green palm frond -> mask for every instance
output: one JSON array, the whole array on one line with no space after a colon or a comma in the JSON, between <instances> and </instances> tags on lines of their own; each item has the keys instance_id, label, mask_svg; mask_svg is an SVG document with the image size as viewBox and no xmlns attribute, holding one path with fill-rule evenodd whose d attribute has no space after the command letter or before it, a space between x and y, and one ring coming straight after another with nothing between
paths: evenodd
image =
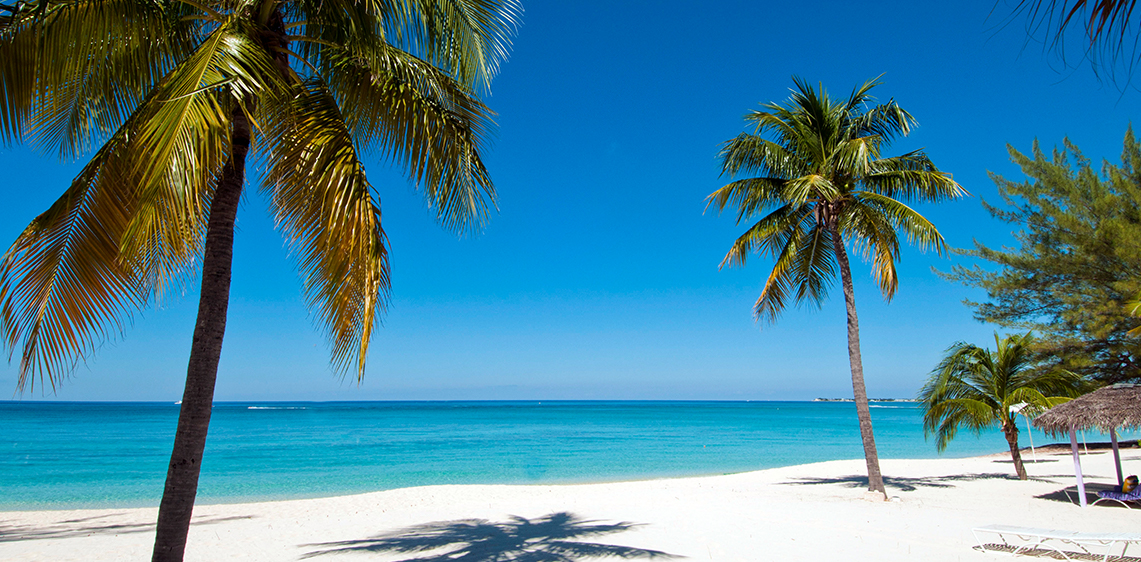
<instances>
[{"instance_id":1,"label":"green palm frond","mask_svg":"<svg viewBox=\"0 0 1141 562\"><path fill-rule=\"evenodd\" d=\"M921 202L940 202L965 196L967 192L952 179L951 175L937 170L924 153L916 151L899 156L879 159L871 165L870 173L862 179L867 189L897 200Z\"/></svg>"},{"instance_id":2,"label":"green palm frond","mask_svg":"<svg viewBox=\"0 0 1141 562\"><path fill-rule=\"evenodd\" d=\"M788 178L803 175L806 171L799 158L784 146L760 136L742 133L722 146L720 157L722 161L722 174L732 176L742 173L755 173L768 176Z\"/></svg>"},{"instance_id":3,"label":"green palm frond","mask_svg":"<svg viewBox=\"0 0 1141 562\"><path fill-rule=\"evenodd\" d=\"M140 123L127 146L129 153L122 156L133 164L131 175L138 194L139 205L123 238L124 254L148 256L144 274L161 284L163 279L175 278L192 262L190 257L197 253L205 229L208 205L216 178L230 157L230 116L233 111L244 111L245 100L258 96L268 103L285 87L272 61L240 25L236 22L218 27L200 46L197 51L153 89L150 97L135 112Z\"/></svg>"},{"instance_id":4,"label":"green palm frond","mask_svg":"<svg viewBox=\"0 0 1141 562\"><path fill-rule=\"evenodd\" d=\"M802 207L789 209L781 216L775 218L776 211L769 216L774 218L767 225L774 230L781 223L794 225L762 242L765 251L776 257L775 264L754 307L754 317L759 320L775 321L795 290L795 302L799 303L807 300L819 306L826 297L829 282L833 280L837 271L832 244L831 234L817 225L810 211Z\"/></svg>"},{"instance_id":5,"label":"green palm frond","mask_svg":"<svg viewBox=\"0 0 1141 562\"><path fill-rule=\"evenodd\" d=\"M1027 404L1026 415L1038 413L1069 399L1080 391L1081 379L1068 371L1045 370L1031 353L1032 334L1011 335L1001 339L996 332L996 351L961 342L952 345L930 375L917 397L924 411L924 428L927 435L935 434L937 449L943 451L959 427L965 427L977 432L990 427L1012 423L1015 415L1010 408L1021 403Z\"/></svg>"},{"instance_id":6,"label":"green palm frond","mask_svg":"<svg viewBox=\"0 0 1141 562\"><path fill-rule=\"evenodd\" d=\"M707 207L735 207L738 224L775 208L788 206L814 219L815 224L806 226L797 221L781 223L786 232L777 230L773 219L755 224L737 240L721 265L741 265L750 251L771 254L778 261L755 308L758 317L776 318L797 288L793 302L820 301L833 274L837 256L824 259L819 234L827 230L829 239L837 237L842 248L850 244L872 267L872 273L886 299L893 297L898 285L895 264L900 256L899 232L923 251L934 249L941 254L946 248L941 236L931 223L900 200L937 201L964 196L966 192L919 151L893 157L883 157L881 151L892 139L909 132L915 124L914 118L893 101L875 105L870 91L880 83L878 77L854 89L846 100L832 99L824 89L793 76L794 86L787 104L768 103L745 117L756 129L754 134L743 133L723 144L720 151L723 176L742 175L707 197ZM787 252L808 252L798 258Z\"/></svg>"},{"instance_id":7,"label":"green palm frond","mask_svg":"<svg viewBox=\"0 0 1141 562\"><path fill-rule=\"evenodd\" d=\"M720 212L730 205L737 209L737 223L762 211L772 205L781 201L778 197L787 183L786 179L765 177L758 177L739 180L730 183L706 197L707 204L706 209L713 205Z\"/></svg>"},{"instance_id":8,"label":"green palm frond","mask_svg":"<svg viewBox=\"0 0 1141 562\"><path fill-rule=\"evenodd\" d=\"M818 225L814 225L807 232L795 257L793 273L798 283L796 298L797 302L811 301L819 305L825 300L830 283L835 279L837 271L832 235L829 230Z\"/></svg>"},{"instance_id":9,"label":"green palm frond","mask_svg":"<svg viewBox=\"0 0 1141 562\"><path fill-rule=\"evenodd\" d=\"M69 160L88 150L94 142L106 138L120 127L153 85L172 68L177 59L188 54L192 44L193 27L178 18L186 12L181 4L170 6L155 1L123 0L86 0L43 4L47 10L30 9L16 13L6 25L0 26L0 59L4 60L3 111L0 127L8 141L19 141L27 131L36 144Z\"/></svg>"},{"instance_id":10,"label":"green palm frond","mask_svg":"<svg viewBox=\"0 0 1141 562\"><path fill-rule=\"evenodd\" d=\"M991 405L983 401L970 398L950 398L941 402L936 406L928 410L929 415L925 415L925 434L935 433L937 450L941 452L945 450L950 441L954 438L959 428L964 427L977 434L981 433L985 429L993 427L997 422L992 413Z\"/></svg>"},{"instance_id":11,"label":"green palm frond","mask_svg":"<svg viewBox=\"0 0 1141 562\"><path fill-rule=\"evenodd\" d=\"M784 242L776 259L772 270L766 281L761 293L754 306L754 318L774 321L785 307L788 298L797 282L794 276L803 234L798 226L783 232L774 238L774 242L778 239Z\"/></svg>"},{"instance_id":12,"label":"green palm frond","mask_svg":"<svg viewBox=\"0 0 1141 562\"><path fill-rule=\"evenodd\" d=\"M790 204L775 210L760 220L741 236L736 241L721 263L719 267L743 266L749 254L760 253L776 257L787 245L791 236L796 232L796 226L804 220L804 211Z\"/></svg>"},{"instance_id":13,"label":"green palm frond","mask_svg":"<svg viewBox=\"0 0 1141 562\"><path fill-rule=\"evenodd\" d=\"M841 235L850 242L855 250L865 262L870 262L873 277L881 288L881 292L885 299L891 301L898 286L895 263L899 258L901 250L897 234L897 226L879 207L864 198L853 198L852 202L844 207L843 213L839 222L842 226Z\"/></svg>"},{"instance_id":14,"label":"green palm frond","mask_svg":"<svg viewBox=\"0 0 1141 562\"><path fill-rule=\"evenodd\" d=\"M292 99L267 111L266 145L261 156L267 168L263 189L270 194L279 227L288 235L305 279L304 286L310 305L329 334L334 365L340 370L354 370L359 378L363 376L366 356L373 326L385 309L390 286L386 240L381 224L381 214L343 118L331 92L318 81L310 81L298 87Z\"/></svg>"},{"instance_id":15,"label":"green palm frond","mask_svg":"<svg viewBox=\"0 0 1141 562\"><path fill-rule=\"evenodd\" d=\"M220 27L198 52L150 92L130 118L100 150L60 200L31 224L6 253L0 277L0 311L8 349L22 348L19 388L47 379L53 387L79 361L90 355L98 343L122 331L124 321L167 283L185 276L200 252L213 177L228 157L228 110L214 90L202 87L223 79L240 67L231 56L249 43Z\"/></svg>"},{"instance_id":16,"label":"green palm frond","mask_svg":"<svg viewBox=\"0 0 1141 562\"><path fill-rule=\"evenodd\" d=\"M510 47L510 37L515 33L523 7L515 0L418 0L421 30L419 48L412 50L426 53L425 58L452 72L464 83L490 88L490 81L497 74L500 62L506 58Z\"/></svg>"},{"instance_id":17,"label":"green palm frond","mask_svg":"<svg viewBox=\"0 0 1141 562\"><path fill-rule=\"evenodd\" d=\"M947 252L946 242L932 223L924 217L906 205L890 197L869 191L860 191L855 193L859 200L859 205L852 205L862 208L866 214L882 217L893 231L903 233L909 245L915 245L922 251L934 250L940 257Z\"/></svg>"},{"instance_id":18,"label":"green palm frond","mask_svg":"<svg viewBox=\"0 0 1141 562\"><path fill-rule=\"evenodd\" d=\"M369 49L384 45L406 52L451 76L467 87L486 90L508 52L511 38L519 24L523 7L515 0L415 0L399 2L372 0L361 2L350 0L302 0L295 3L298 16L305 23L296 27L306 38L330 44ZM302 46L302 54L309 54L307 47Z\"/></svg>"},{"instance_id":19,"label":"green palm frond","mask_svg":"<svg viewBox=\"0 0 1141 562\"><path fill-rule=\"evenodd\" d=\"M380 146L415 179L424 192L442 225L461 231L481 230L489 208L495 205L495 190L479 155L493 125L490 111L457 82L413 57L385 48L365 53L354 53L346 50L326 56L332 61L328 76L328 84L341 106L349 109L345 120L354 134L365 146L374 144Z\"/></svg>"}]
</instances>

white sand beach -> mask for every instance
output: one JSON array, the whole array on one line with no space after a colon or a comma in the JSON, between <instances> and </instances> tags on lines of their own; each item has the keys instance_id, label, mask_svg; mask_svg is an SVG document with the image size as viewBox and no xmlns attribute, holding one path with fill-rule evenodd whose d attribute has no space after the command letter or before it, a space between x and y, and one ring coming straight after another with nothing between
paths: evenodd
<instances>
[{"instance_id":1,"label":"white sand beach","mask_svg":"<svg viewBox=\"0 0 1141 562\"><path fill-rule=\"evenodd\" d=\"M890 495L900 498L897 502L865 502L863 460L835 461L723 476L580 485L496 485L428 486L333 498L196 507L186 559L190 561L378 560L456 560L437 556L462 549L465 561L501 560L491 554L559 548L570 560L594 560L592 554L622 554L632 559L662 559L662 553L691 560L743 561L775 560L997 560L1006 555L975 551L971 528L995 523L1090 532L1141 532L1141 512L1101 505L1084 510L1068 502L1062 490L1075 484L1069 454L1039 452L1036 464L1027 450L1029 481L1014 480L1008 453L966 459L882 460ZM37 561L116 561L149 559L156 508L0 513L0 560ZM1117 480L1109 451L1093 451L1082 458L1088 484L1107 486ZM1141 449L1122 450L1126 474L1141 473Z\"/></svg>"}]
</instances>

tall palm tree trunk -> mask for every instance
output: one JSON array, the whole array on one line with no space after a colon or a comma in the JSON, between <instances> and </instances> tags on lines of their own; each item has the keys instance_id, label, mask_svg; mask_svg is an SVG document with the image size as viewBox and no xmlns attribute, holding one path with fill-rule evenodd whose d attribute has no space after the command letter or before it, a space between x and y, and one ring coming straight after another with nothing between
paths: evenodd
<instances>
[{"instance_id":1,"label":"tall palm tree trunk","mask_svg":"<svg viewBox=\"0 0 1141 562\"><path fill-rule=\"evenodd\" d=\"M869 490L886 494L877 454L864 379L860 349L858 321L853 286L848 258L839 234L833 225L831 229L833 244L839 266L847 313L847 327L848 345L854 397L867 467L869 483Z\"/></svg>"},{"instance_id":2,"label":"tall palm tree trunk","mask_svg":"<svg viewBox=\"0 0 1141 562\"><path fill-rule=\"evenodd\" d=\"M1008 443L1016 473L1020 480L1027 480L1028 476L1022 460L1018 443L1018 429L1016 424L1008 419L1004 418L1002 425L1002 429Z\"/></svg>"},{"instance_id":3,"label":"tall palm tree trunk","mask_svg":"<svg viewBox=\"0 0 1141 562\"><path fill-rule=\"evenodd\" d=\"M244 181L245 161L250 143L250 125L243 111L236 107L232 113L232 157L224 168L210 206L204 254L199 308L188 366L186 382L169 468L159 512L152 561L182 561L197 490L202 458L210 420L217 372L225 330L230 286L235 218Z\"/></svg>"}]
</instances>

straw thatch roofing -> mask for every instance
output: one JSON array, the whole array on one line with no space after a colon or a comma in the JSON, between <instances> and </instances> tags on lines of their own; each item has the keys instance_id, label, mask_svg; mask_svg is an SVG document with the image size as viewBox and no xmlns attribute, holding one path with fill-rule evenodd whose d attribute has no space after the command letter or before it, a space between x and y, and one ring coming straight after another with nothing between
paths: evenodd
<instances>
[{"instance_id":1,"label":"straw thatch roofing","mask_svg":"<svg viewBox=\"0 0 1141 562\"><path fill-rule=\"evenodd\" d=\"M1115 384L1095 391L1054 407L1035 419L1033 424L1048 434L1067 433L1071 426L1078 430L1094 428L1107 432L1112 429L1141 427L1141 385L1125 384Z\"/></svg>"}]
</instances>

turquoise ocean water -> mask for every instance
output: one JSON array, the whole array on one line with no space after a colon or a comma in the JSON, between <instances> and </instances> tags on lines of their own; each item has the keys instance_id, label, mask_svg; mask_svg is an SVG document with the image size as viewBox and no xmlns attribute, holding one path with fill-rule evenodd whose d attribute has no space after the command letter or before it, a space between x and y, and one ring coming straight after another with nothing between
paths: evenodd
<instances>
[{"instance_id":1,"label":"turquoise ocean water","mask_svg":"<svg viewBox=\"0 0 1141 562\"><path fill-rule=\"evenodd\" d=\"M199 503L226 503L257 500L328 496L433 484L506 483L574 483L730 473L828 460L863 458L853 403L807 402L342 402L338 403L215 403L200 485ZM179 407L169 403L96 403L0 401L0 510L155 506L160 497ZM920 409L910 403L878 403L871 406L876 438L881 458L922 458L938 456L932 441L924 440ZM967 456L1005 451L1005 442L997 431L978 436L961 432L944 456ZM1036 432L1035 445L1049 441Z\"/></svg>"}]
</instances>

